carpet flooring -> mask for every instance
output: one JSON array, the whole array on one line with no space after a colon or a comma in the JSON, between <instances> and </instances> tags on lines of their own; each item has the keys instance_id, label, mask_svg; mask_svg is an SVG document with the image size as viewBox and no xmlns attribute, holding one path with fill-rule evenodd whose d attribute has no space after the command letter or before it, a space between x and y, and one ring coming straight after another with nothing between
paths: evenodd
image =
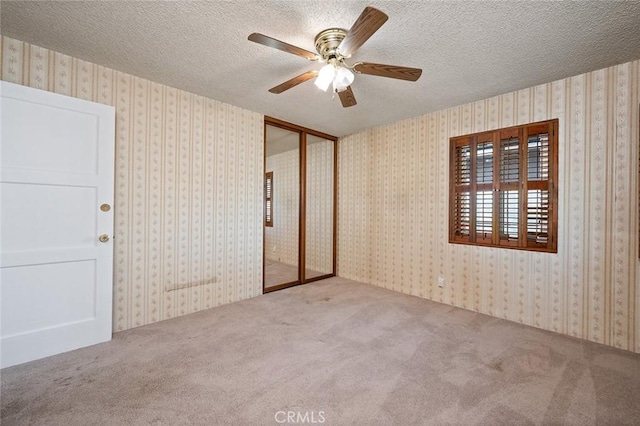
<instances>
[{"instance_id":1,"label":"carpet flooring","mask_svg":"<svg viewBox=\"0 0 640 426\"><path fill-rule=\"evenodd\" d=\"M110 342L1 370L1 425L258 425L304 423L335 425L640 425L640 355L568 337L339 278L332 278L115 334Z\"/></svg>"},{"instance_id":2,"label":"carpet flooring","mask_svg":"<svg viewBox=\"0 0 640 426\"><path fill-rule=\"evenodd\" d=\"M296 266L272 260L265 260L265 288L269 288L280 284L298 281L298 267Z\"/></svg>"},{"instance_id":3,"label":"carpet flooring","mask_svg":"<svg viewBox=\"0 0 640 426\"><path fill-rule=\"evenodd\" d=\"M298 266L284 263L273 260L265 260L265 289L276 286L281 284L293 282L298 280ZM305 272L305 278L308 279L328 274L309 269L307 268Z\"/></svg>"}]
</instances>

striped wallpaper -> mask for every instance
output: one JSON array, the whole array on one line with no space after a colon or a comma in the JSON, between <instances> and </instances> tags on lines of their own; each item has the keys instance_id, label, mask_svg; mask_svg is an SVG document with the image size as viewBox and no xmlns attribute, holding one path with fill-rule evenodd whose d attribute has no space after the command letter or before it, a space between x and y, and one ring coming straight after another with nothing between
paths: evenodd
<instances>
[{"instance_id":1,"label":"striped wallpaper","mask_svg":"<svg viewBox=\"0 0 640 426\"><path fill-rule=\"evenodd\" d=\"M339 146L339 238L338 275L475 311L640 353L640 283L638 257L638 168L640 80L640 61L635 61L375 128L341 139ZM448 244L448 157L449 137L543 120L560 119L559 154L559 254L550 254ZM438 277L445 278L445 289L437 287Z\"/></svg>"},{"instance_id":2,"label":"striped wallpaper","mask_svg":"<svg viewBox=\"0 0 640 426\"><path fill-rule=\"evenodd\" d=\"M195 95L2 36L1 41L1 78L7 81L114 106L116 110L115 219L114 252L114 330L119 331L259 295L262 291L262 245L263 115Z\"/></svg>"},{"instance_id":3,"label":"striped wallpaper","mask_svg":"<svg viewBox=\"0 0 640 426\"><path fill-rule=\"evenodd\" d=\"M640 352L640 279L638 257L638 190L640 60L371 129L342 139L339 144L338 275L572 336ZM257 295L261 292L263 148L263 116L2 36L0 75L3 80L116 106L116 220L114 281L114 330L122 330ZM448 244L448 137L557 117L560 121L559 254L536 253ZM437 288L438 276L445 277L445 289Z\"/></svg>"},{"instance_id":4,"label":"striped wallpaper","mask_svg":"<svg viewBox=\"0 0 640 426\"><path fill-rule=\"evenodd\" d=\"M325 274L333 273L333 230L334 160L334 141L324 140L307 134L307 149L306 156L307 160L306 179L307 188L305 236L306 240L306 269Z\"/></svg>"}]
</instances>

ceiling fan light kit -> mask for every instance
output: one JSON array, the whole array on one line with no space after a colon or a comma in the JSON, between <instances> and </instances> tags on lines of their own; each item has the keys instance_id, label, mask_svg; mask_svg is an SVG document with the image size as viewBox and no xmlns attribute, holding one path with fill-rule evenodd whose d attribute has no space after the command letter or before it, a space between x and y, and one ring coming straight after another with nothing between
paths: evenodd
<instances>
[{"instance_id":1,"label":"ceiling fan light kit","mask_svg":"<svg viewBox=\"0 0 640 426\"><path fill-rule=\"evenodd\" d=\"M316 79L314 83L318 88L326 92L333 81L335 77L336 73L336 67L332 64L327 64L321 68Z\"/></svg>"},{"instance_id":2,"label":"ceiling fan light kit","mask_svg":"<svg viewBox=\"0 0 640 426\"><path fill-rule=\"evenodd\" d=\"M273 93L280 93L315 77L314 85L326 92L332 84L334 93L338 93L343 107L355 106L357 102L350 86L355 78L354 71L359 74L366 74L412 81L417 81L422 73L421 69L381 64L359 62L350 67L344 60L351 57L387 20L388 16L374 7L366 7L353 25L348 31L340 28L331 28L321 31L315 38L316 54L306 50L258 33L252 34L247 38L251 41L296 55L312 61L318 61L326 64L318 71L308 71L268 90Z\"/></svg>"},{"instance_id":3,"label":"ceiling fan light kit","mask_svg":"<svg viewBox=\"0 0 640 426\"><path fill-rule=\"evenodd\" d=\"M341 92L347 89L353 82L355 77L354 73L347 68L343 67L337 67L335 77L333 81L333 88L335 93Z\"/></svg>"}]
</instances>

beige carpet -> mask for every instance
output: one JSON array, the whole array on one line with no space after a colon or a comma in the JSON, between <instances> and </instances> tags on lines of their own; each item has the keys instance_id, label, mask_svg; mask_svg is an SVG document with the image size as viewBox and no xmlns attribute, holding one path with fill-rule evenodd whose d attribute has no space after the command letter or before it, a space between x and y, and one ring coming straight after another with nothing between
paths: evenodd
<instances>
[{"instance_id":1,"label":"beige carpet","mask_svg":"<svg viewBox=\"0 0 640 426\"><path fill-rule=\"evenodd\" d=\"M292 282L298 280L298 267L296 266L272 260L265 260L265 288L269 288L280 284Z\"/></svg>"},{"instance_id":2,"label":"beige carpet","mask_svg":"<svg viewBox=\"0 0 640 426\"><path fill-rule=\"evenodd\" d=\"M405 425L420 424L495 425L563 424L640 425L640 356L362 284L335 278L272 293L242 302L116 334L112 342L2 370L2 425L270 425L287 418L278 412L292 411L298 420L322 420L329 425Z\"/></svg>"},{"instance_id":3,"label":"beige carpet","mask_svg":"<svg viewBox=\"0 0 640 426\"><path fill-rule=\"evenodd\" d=\"M272 260L265 260L265 289L281 284L293 282L298 280L298 267L296 266ZM308 279L327 274L321 272L315 271L307 268L305 272L305 278Z\"/></svg>"}]
</instances>

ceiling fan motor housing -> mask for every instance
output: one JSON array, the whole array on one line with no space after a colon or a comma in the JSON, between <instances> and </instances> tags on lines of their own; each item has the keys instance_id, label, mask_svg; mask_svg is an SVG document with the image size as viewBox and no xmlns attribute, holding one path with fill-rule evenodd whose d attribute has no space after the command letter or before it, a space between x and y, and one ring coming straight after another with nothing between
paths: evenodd
<instances>
[{"instance_id":1,"label":"ceiling fan motor housing","mask_svg":"<svg viewBox=\"0 0 640 426\"><path fill-rule=\"evenodd\" d=\"M340 28L332 28L321 31L315 38L315 46L318 53L324 62L330 63L333 60L340 62L345 58L338 52L338 47L347 34L347 30Z\"/></svg>"}]
</instances>

